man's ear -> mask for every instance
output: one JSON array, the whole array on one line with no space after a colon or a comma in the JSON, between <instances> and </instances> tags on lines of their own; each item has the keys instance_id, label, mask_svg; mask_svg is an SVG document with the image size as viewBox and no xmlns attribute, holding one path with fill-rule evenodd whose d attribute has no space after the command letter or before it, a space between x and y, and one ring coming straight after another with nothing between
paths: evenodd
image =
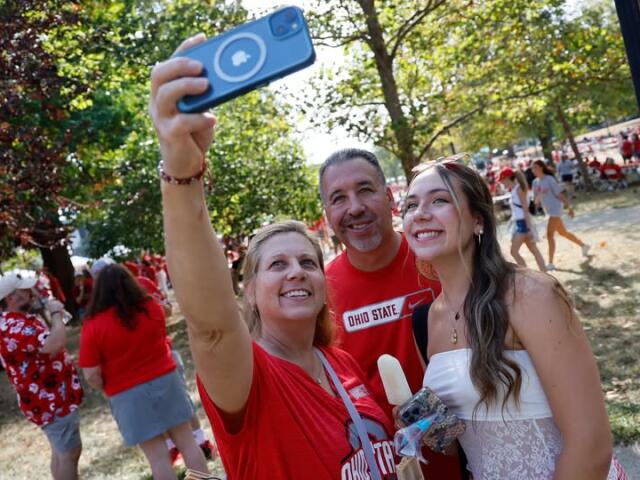
<instances>
[{"instance_id":1,"label":"man's ear","mask_svg":"<svg viewBox=\"0 0 640 480\"><path fill-rule=\"evenodd\" d=\"M385 190L385 192L390 204L392 210L396 208L396 202L392 191L390 187L386 185Z\"/></svg>"}]
</instances>

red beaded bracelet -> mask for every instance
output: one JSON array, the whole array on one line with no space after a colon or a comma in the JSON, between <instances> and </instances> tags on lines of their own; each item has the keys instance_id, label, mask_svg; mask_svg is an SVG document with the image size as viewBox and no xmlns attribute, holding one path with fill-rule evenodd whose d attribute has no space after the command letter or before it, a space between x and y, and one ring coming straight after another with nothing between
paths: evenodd
<instances>
[{"instance_id":1,"label":"red beaded bracelet","mask_svg":"<svg viewBox=\"0 0 640 480\"><path fill-rule=\"evenodd\" d=\"M207 163L205 159L203 159L201 169L197 173L192 176L185 178L179 178L172 176L168 174L164 171L164 164L162 160L158 163L158 170L161 180L167 183L175 185L190 185L202 179L207 167Z\"/></svg>"}]
</instances>

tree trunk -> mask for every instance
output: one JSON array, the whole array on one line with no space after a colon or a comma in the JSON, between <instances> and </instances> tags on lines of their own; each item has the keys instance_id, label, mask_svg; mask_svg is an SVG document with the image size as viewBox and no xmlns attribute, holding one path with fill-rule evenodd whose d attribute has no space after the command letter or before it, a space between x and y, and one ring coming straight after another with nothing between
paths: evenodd
<instances>
[{"instance_id":1,"label":"tree trunk","mask_svg":"<svg viewBox=\"0 0 640 480\"><path fill-rule=\"evenodd\" d=\"M541 143L544 159L551 159L552 157L553 144L552 139L553 133L550 114L546 114L544 120L542 129L539 129L538 133L538 137Z\"/></svg>"},{"instance_id":2,"label":"tree trunk","mask_svg":"<svg viewBox=\"0 0 640 480\"><path fill-rule=\"evenodd\" d=\"M406 117L403 113L397 86L393 72L393 59L389 54L373 0L359 0L358 2L365 14L368 33L369 37L367 43L373 52L383 92L385 106L391 118L391 125L398 147L398 152L406 178L411 178L413 168L418 164L419 160L414 152L414 136Z\"/></svg>"},{"instance_id":3,"label":"tree trunk","mask_svg":"<svg viewBox=\"0 0 640 480\"><path fill-rule=\"evenodd\" d=\"M65 245L60 245L50 248L40 248L44 266L46 266L52 274L56 276L60 283L66 298L65 309L70 313L76 317L77 307L73 294L74 280L74 268L71 261L68 249Z\"/></svg>"},{"instance_id":4,"label":"tree trunk","mask_svg":"<svg viewBox=\"0 0 640 480\"><path fill-rule=\"evenodd\" d=\"M578 162L578 168L584 180L586 191L593 191L594 187L591 181L587 167L581 156L573 135L571 128L560 104L556 104L556 114L562 126L566 136L570 143L571 147Z\"/></svg>"}]
</instances>

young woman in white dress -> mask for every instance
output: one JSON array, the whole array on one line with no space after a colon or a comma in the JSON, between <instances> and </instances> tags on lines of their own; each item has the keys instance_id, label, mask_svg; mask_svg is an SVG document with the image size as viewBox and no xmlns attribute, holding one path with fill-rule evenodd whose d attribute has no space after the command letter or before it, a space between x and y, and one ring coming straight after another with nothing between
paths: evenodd
<instances>
[{"instance_id":1,"label":"young woman in white dress","mask_svg":"<svg viewBox=\"0 0 640 480\"><path fill-rule=\"evenodd\" d=\"M491 196L483 180L474 170L453 160L423 167L410 185L404 211L404 230L422 273L437 276L442 285L442 291L428 311L428 365L424 381L467 425L466 431L459 439L474 479L511 479L600 480L618 478L617 462L612 462L612 440L597 368L589 343L565 290L553 276L519 267L506 261L499 248Z\"/></svg>"}]
</instances>

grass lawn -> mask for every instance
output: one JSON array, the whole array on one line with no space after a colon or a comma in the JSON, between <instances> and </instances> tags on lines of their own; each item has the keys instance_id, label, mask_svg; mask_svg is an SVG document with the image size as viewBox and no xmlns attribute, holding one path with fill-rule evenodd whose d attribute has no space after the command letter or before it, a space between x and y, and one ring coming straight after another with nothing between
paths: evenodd
<instances>
[{"instance_id":1,"label":"grass lawn","mask_svg":"<svg viewBox=\"0 0 640 480\"><path fill-rule=\"evenodd\" d=\"M591 255L588 261L581 256L579 248L562 238L556 236L557 250L555 262L557 269L553 274L567 287L573 298L592 346L599 368L609 416L616 444L627 444L640 441L640 223L626 215L634 207L640 206L640 188L635 187L615 192L579 193L574 202L577 220L584 218L587 224L579 227L575 232L583 241L592 245ZM543 229L538 228L542 238L538 245L546 259L547 244ZM529 266L535 266L535 261L524 246L521 251ZM503 238L504 251L509 252L508 239ZM590 223L589 218L598 218ZM567 221L568 229L573 229Z\"/></svg>"}]
</instances>

